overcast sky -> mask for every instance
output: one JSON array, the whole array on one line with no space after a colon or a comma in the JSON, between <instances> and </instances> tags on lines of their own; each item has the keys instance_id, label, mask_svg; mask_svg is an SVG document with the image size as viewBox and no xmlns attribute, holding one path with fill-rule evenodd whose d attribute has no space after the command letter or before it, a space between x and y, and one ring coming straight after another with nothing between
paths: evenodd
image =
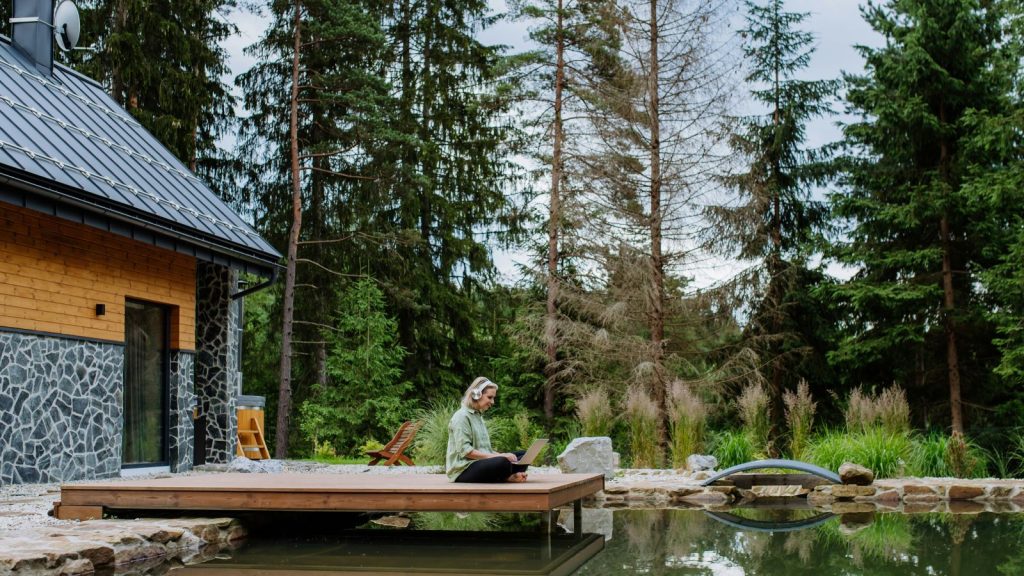
<instances>
[{"instance_id":1,"label":"overcast sky","mask_svg":"<svg viewBox=\"0 0 1024 576\"><path fill-rule=\"evenodd\" d=\"M862 59L853 47L858 44L878 46L882 39L864 22L859 10L862 0L788 0L785 5L786 11L810 13L802 28L813 33L817 39L813 58L810 65L802 77L806 79L837 79L842 72L860 72L863 68ZM242 52L244 48L258 41L268 21L267 16L239 11L230 17L239 28L239 33L224 43L229 55L229 65L234 75L243 72L253 65L253 59ZM514 49L527 46L527 24L522 22L504 22L482 33L480 37L485 43L509 45ZM815 121L808 128L808 146L819 146L838 139L840 133L836 125L837 117ZM515 281L515 264L525 260L521 253L495 253L495 260L506 281ZM713 283L711 278L727 275L730 266L724 265L717 270L706 270L697 276L707 276L707 281ZM494 12L505 12L505 0L490 0Z\"/></svg>"}]
</instances>

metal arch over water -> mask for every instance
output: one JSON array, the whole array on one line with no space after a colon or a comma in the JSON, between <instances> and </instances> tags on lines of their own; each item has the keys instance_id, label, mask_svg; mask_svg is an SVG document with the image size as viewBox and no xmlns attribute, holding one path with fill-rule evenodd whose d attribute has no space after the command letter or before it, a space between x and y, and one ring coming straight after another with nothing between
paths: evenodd
<instances>
[{"instance_id":1,"label":"metal arch over water","mask_svg":"<svg viewBox=\"0 0 1024 576\"><path fill-rule=\"evenodd\" d=\"M748 462L731 467L718 473L701 483L702 486L708 486L716 481L741 472L768 468L797 470L818 476L837 484L843 483L838 475L830 471L815 465L793 460L779 459L768 459Z\"/></svg>"},{"instance_id":2,"label":"metal arch over water","mask_svg":"<svg viewBox=\"0 0 1024 576\"><path fill-rule=\"evenodd\" d=\"M747 531L768 532L787 532L803 530L820 525L835 517L834 513L826 512L806 519L783 522L772 522L747 518L727 512L721 511L704 510L705 514L722 523L732 527Z\"/></svg>"}]
</instances>

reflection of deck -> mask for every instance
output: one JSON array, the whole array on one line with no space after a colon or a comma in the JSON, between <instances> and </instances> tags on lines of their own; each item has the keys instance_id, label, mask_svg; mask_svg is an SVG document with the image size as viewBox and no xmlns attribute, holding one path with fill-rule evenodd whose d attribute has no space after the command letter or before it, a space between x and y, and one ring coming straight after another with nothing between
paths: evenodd
<instances>
[{"instance_id":1,"label":"reflection of deck","mask_svg":"<svg viewBox=\"0 0 1024 576\"><path fill-rule=\"evenodd\" d=\"M557 576L570 575L604 548L604 539L600 535L588 534L578 537L570 535L555 535L545 538L537 534L493 532L353 530L320 542L254 541L241 550L231 552L232 558L215 560L174 572L180 576L281 576L404 575L479 575L488 574Z\"/></svg>"},{"instance_id":2,"label":"reflection of deck","mask_svg":"<svg viewBox=\"0 0 1024 576\"><path fill-rule=\"evenodd\" d=\"M227 473L125 481L66 484L62 486L60 503L55 508L55 515L62 519L100 518L104 510L297 511L466 511L545 512L572 502L578 509L581 499L604 489L604 476L599 474L570 474L532 475L526 483L478 484L450 483L444 475L430 474L377 475L305 474L260 474Z\"/></svg>"}]
</instances>

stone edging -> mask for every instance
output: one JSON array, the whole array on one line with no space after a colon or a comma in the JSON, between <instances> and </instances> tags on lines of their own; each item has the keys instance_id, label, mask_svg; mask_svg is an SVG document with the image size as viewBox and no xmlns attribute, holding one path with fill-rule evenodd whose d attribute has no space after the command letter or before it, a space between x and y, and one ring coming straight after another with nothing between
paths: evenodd
<instances>
[{"instance_id":1,"label":"stone edging","mask_svg":"<svg viewBox=\"0 0 1024 576\"><path fill-rule=\"evenodd\" d=\"M4 549L0 551L0 576L30 573L34 575L71 575L86 574L131 565L136 568L149 562L156 564L172 561L188 564L203 562L232 542L244 539L247 530L236 520L230 518L193 519L99 520L67 526L43 527L19 532L3 539Z\"/></svg>"},{"instance_id":2,"label":"stone edging","mask_svg":"<svg viewBox=\"0 0 1024 576\"><path fill-rule=\"evenodd\" d=\"M969 480L950 478L882 479L869 486L839 485L820 485L807 495L809 505L821 508L852 508L846 504L871 504L863 509L850 511L887 510L908 512L947 511L975 511L1018 512L1024 509L1024 481L991 479ZM752 493L727 484L704 487L678 478L653 476L637 481L617 478L606 483L605 490L595 495L591 503L601 506L612 507L650 504L659 505L682 505L715 506L757 499Z\"/></svg>"}]
</instances>

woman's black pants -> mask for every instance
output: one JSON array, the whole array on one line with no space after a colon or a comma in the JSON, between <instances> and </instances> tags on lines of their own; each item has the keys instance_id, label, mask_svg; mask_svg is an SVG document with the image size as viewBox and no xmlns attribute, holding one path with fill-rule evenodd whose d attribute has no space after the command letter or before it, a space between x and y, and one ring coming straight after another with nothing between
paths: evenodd
<instances>
[{"instance_id":1,"label":"woman's black pants","mask_svg":"<svg viewBox=\"0 0 1024 576\"><path fill-rule=\"evenodd\" d=\"M456 478L455 482L478 483L492 483L505 482L512 474L527 471L528 465L515 464L504 457L492 457L475 461ZM526 451L518 451L514 454L520 459Z\"/></svg>"}]
</instances>

